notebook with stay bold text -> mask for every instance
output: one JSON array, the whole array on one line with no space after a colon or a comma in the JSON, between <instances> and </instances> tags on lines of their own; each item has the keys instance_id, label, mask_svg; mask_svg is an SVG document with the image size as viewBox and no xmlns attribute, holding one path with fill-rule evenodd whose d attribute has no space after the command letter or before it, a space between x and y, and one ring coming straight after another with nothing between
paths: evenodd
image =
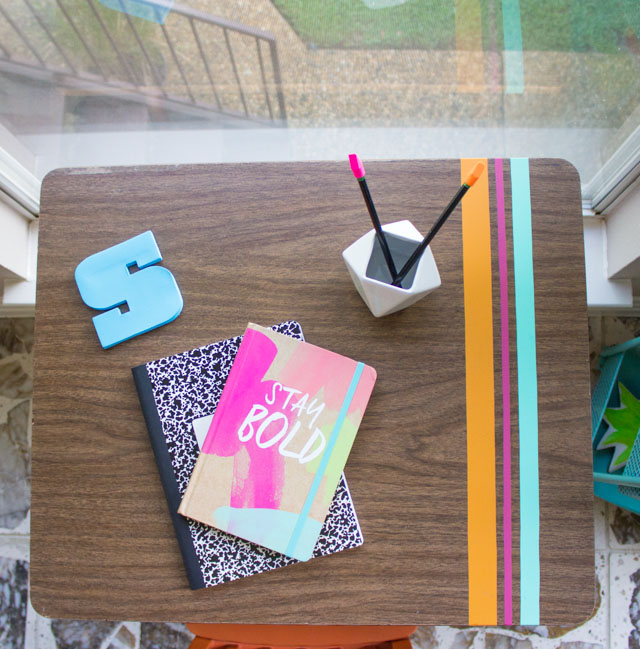
<instances>
[{"instance_id":1,"label":"notebook with stay bold text","mask_svg":"<svg viewBox=\"0 0 640 649\"><path fill-rule=\"evenodd\" d=\"M374 369L346 357L250 323L247 329L180 508L179 513L299 560L310 559L377 377Z\"/></svg>"}]
</instances>

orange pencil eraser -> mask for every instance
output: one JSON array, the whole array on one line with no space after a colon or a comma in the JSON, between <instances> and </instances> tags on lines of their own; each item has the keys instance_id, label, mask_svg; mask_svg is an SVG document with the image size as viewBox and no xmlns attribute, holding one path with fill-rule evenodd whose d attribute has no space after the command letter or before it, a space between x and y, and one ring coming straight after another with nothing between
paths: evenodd
<instances>
[{"instance_id":1,"label":"orange pencil eraser","mask_svg":"<svg viewBox=\"0 0 640 649\"><path fill-rule=\"evenodd\" d=\"M473 185L482 174L484 170L484 164L479 162L474 167L463 183L469 187L473 186Z\"/></svg>"}]
</instances>

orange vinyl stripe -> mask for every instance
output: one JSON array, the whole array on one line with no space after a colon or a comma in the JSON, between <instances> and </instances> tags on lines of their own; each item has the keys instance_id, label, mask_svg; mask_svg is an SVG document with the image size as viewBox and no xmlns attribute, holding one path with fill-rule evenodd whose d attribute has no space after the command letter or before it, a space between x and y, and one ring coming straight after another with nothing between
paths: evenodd
<instances>
[{"instance_id":1,"label":"orange vinyl stripe","mask_svg":"<svg viewBox=\"0 0 640 649\"><path fill-rule=\"evenodd\" d=\"M461 182L467 177L477 162L485 163L485 171L462 200L462 214L466 360L468 539L469 625L497 625L497 541L496 508L494 369L490 216L487 159L462 159L461 164Z\"/></svg>"}]
</instances>

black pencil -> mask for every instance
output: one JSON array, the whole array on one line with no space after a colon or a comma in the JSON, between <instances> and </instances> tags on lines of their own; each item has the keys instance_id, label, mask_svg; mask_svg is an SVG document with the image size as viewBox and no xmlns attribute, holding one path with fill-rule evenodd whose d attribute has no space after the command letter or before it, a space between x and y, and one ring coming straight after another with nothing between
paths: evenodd
<instances>
[{"instance_id":1,"label":"black pencil","mask_svg":"<svg viewBox=\"0 0 640 649\"><path fill-rule=\"evenodd\" d=\"M364 167L357 154L350 154L349 159L350 165L354 176L358 181L376 233L377 238L381 247L383 254L391 275L393 283L397 276L397 272L389 247L366 182Z\"/></svg>"},{"instance_id":2,"label":"black pencil","mask_svg":"<svg viewBox=\"0 0 640 649\"><path fill-rule=\"evenodd\" d=\"M421 257L424 252L439 230L443 226L447 219L454 210L462 198L483 172L485 166L481 163L477 163L433 226L397 274L392 283L394 286L401 287L402 281Z\"/></svg>"}]
</instances>

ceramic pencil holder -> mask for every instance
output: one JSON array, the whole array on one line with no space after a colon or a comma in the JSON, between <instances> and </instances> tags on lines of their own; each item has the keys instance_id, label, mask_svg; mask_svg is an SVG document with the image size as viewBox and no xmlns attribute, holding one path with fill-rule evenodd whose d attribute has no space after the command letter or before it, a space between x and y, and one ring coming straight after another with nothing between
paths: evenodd
<instances>
[{"instance_id":1,"label":"ceramic pencil holder","mask_svg":"<svg viewBox=\"0 0 640 649\"><path fill-rule=\"evenodd\" d=\"M358 292L374 316L379 317L399 311L413 304L441 285L439 273L430 246L402 281L402 287L391 286L391 276L374 229L372 229L344 250L342 254L352 279ZM400 269L421 241L423 237L410 221L404 220L382 226L396 267Z\"/></svg>"}]
</instances>

